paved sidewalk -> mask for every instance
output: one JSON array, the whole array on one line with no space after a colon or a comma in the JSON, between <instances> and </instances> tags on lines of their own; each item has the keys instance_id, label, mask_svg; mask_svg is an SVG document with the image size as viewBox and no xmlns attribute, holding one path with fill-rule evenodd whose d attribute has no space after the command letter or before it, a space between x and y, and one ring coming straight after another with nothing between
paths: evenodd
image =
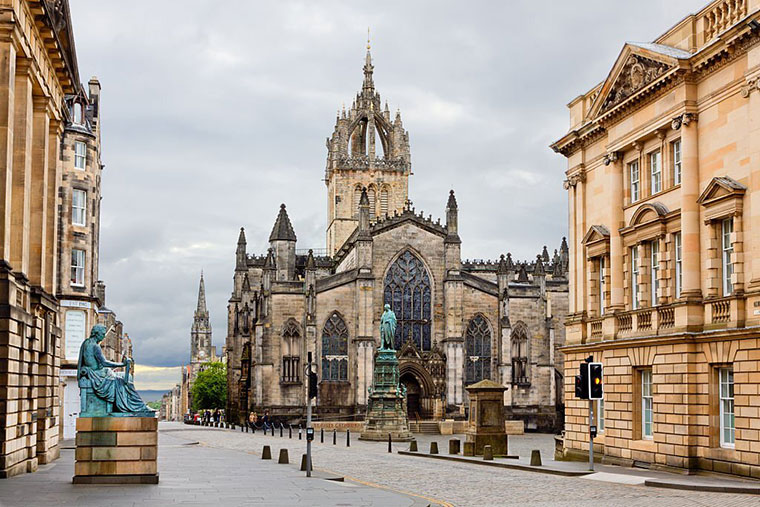
<instances>
[{"instance_id":1,"label":"paved sidewalk","mask_svg":"<svg viewBox=\"0 0 760 507\"><path fill-rule=\"evenodd\" d=\"M356 506L384 506L415 507L429 505L427 501L388 490L371 487L353 482L339 482L316 478L307 479L299 470L300 455L290 455L290 465L279 465L273 448L273 460L267 461L245 451L204 446L177 433L159 431L159 463L160 483L156 485L72 485L74 454L73 449L63 449L60 458L50 465L42 466L38 472L0 480L0 507L105 506L162 506L167 505L200 506L218 505L226 507L249 505L290 506L331 506L335 505Z\"/></svg>"}]
</instances>

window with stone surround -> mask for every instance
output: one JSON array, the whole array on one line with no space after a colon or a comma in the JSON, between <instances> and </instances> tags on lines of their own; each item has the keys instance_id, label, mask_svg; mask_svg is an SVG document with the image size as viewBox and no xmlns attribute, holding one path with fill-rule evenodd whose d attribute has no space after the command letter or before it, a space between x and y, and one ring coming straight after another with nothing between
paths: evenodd
<instances>
[{"instance_id":1,"label":"window with stone surround","mask_svg":"<svg viewBox=\"0 0 760 507\"><path fill-rule=\"evenodd\" d=\"M529 364L529 359L530 355L529 348L528 326L522 321L517 321L514 326L511 333L512 376L512 385L530 385Z\"/></svg>"},{"instance_id":2,"label":"window with stone surround","mask_svg":"<svg viewBox=\"0 0 760 507\"><path fill-rule=\"evenodd\" d=\"M86 212L87 194L86 190L74 189L72 191L72 224L79 226L86 226Z\"/></svg>"},{"instance_id":3,"label":"window with stone surround","mask_svg":"<svg viewBox=\"0 0 760 507\"><path fill-rule=\"evenodd\" d=\"M653 395L652 372L652 368L647 369L642 369L640 374L641 380L641 435L643 439L653 439Z\"/></svg>"},{"instance_id":4,"label":"window with stone surround","mask_svg":"<svg viewBox=\"0 0 760 507\"><path fill-rule=\"evenodd\" d=\"M84 287L85 283L85 260L86 258L84 250L76 249L72 249L71 254L71 286Z\"/></svg>"},{"instance_id":5,"label":"window with stone surround","mask_svg":"<svg viewBox=\"0 0 760 507\"><path fill-rule=\"evenodd\" d=\"M638 309L640 305L639 296L639 257L638 246L634 246L630 248L630 276L631 298L631 308L634 310Z\"/></svg>"},{"instance_id":6,"label":"window with stone surround","mask_svg":"<svg viewBox=\"0 0 760 507\"><path fill-rule=\"evenodd\" d=\"M651 189L651 194L656 194L662 190L662 177L661 156L661 152L658 150L649 154L650 175Z\"/></svg>"},{"instance_id":7,"label":"window with stone surround","mask_svg":"<svg viewBox=\"0 0 760 507\"><path fill-rule=\"evenodd\" d=\"M683 268L682 257L682 237L680 232L674 234L674 243L675 283L675 299L680 298L683 284L682 279L682 272Z\"/></svg>"},{"instance_id":8,"label":"window with stone surround","mask_svg":"<svg viewBox=\"0 0 760 507\"><path fill-rule=\"evenodd\" d=\"M638 161L634 161L628 164L630 181L630 187L631 203L637 202L640 197L640 184L639 163Z\"/></svg>"},{"instance_id":9,"label":"window with stone surround","mask_svg":"<svg viewBox=\"0 0 760 507\"><path fill-rule=\"evenodd\" d=\"M86 167L87 152L87 148L85 143L80 141L75 141L74 146L74 167L78 169L84 170Z\"/></svg>"},{"instance_id":10,"label":"window with stone surround","mask_svg":"<svg viewBox=\"0 0 760 507\"><path fill-rule=\"evenodd\" d=\"M718 369L719 381L719 393L720 443L721 447L735 448L735 425L734 402L734 380L733 369L729 367L723 367Z\"/></svg>"},{"instance_id":11,"label":"window with stone surround","mask_svg":"<svg viewBox=\"0 0 760 507\"><path fill-rule=\"evenodd\" d=\"M281 381L285 383L292 383L300 381L300 328L295 320L290 319L284 327L282 335L282 362Z\"/></svg>"},{"instance_id":12,"label":"window with stone surround","mask_svg":"<svg viewBox=\"0 0 760 507\"><path fill-rule=\"evenodd\" d=\"M604 399L602 398L597 400L596 407L597 423L597 427L598 433L604 433L605 426L604 407Z\"/></svg>"},{"instance_id":13,"label":"window with stone surround","mask_svg":"<svg viewBox=\"0 0 760 507\"><path fill-rule=\"evenodd\" d=\"M657 306L658 303L657 298L659 286L659 240L653 240L648 243L648 248L650 255L649 279L650 289L650 306Z\"/></svg>"},{"instance_id":14,"label":"window with stone surround","mask_svg":"<svg viewBox=\"0 0 760 507\"><path fill-rule=\"evenodd\" d=\"M605 278L606 274L605 267L605 256L600 256L598 261L599 267L598 293L599 305L599 315L604 315L605 311L605 301L606 287Z\"/></svg>"},{"instance_id":15,"label":"window with stone surround","mask_svg":"<svg viewBox=\"0 0 760 507\"><path fill-rule=\"evenodd\" d=\"M348 330L343 319L337 312L333 312L324 325L322 335L321 363L322 367L322 380L331 381L348 381Z\"/></svg>"},{"instance_id":16,"label":"window with stone surround","mask_svg":"<svg viewBox=\"0 0 760 507\"><path fill-rule=\"evenodd\" d=\"M377 218L376 201L376 186L371 183L367 189L368 198L369 202L369 210L370 220L374 220Z\"/></svg>"},{"instance_id":17,"label":"window with stone surround","mask_svg":"<svg viewBox=\"0 0 760 507\"><path fill-rule=\"evenodd\" d=\"M681 183L682 164L681 141L680 139L671 142L671 155L673 178L673 182L675 186Z\"/></svg>"},{"instance_id":18,"label":"window with stone surround","mask_svg":"<svg viewBox=\"0 0 760 507\"><path fill-rule=\"evenodd\" d=\"M601 316L605 314L605 309L609 304L608 282L609 270L610 236L608 228L603 225L592 225L587 232L582 240L585 250L589 276L587 280L589 298L587 309L592 316Z\"/></svg>"},{"instance_id":19,"label":"window with stone surround","mask_svg":"<svg viewBox=\"0 0 760 507\"><path fill-rule=\"evenodd\" d=\"M721 221L721 260L722 288L723 296L730 296L733 292L733 284L732 279L733 269L732 256L734 251L732 238L733 230L733 219L729 218Z\"/></svg>"},{"instance_id":20,"label":"window with stone surround","mask_svg":"<svg viewBox=\"0 0 760 507\"><path fill-rule=\"evenodd\" d=\"M79 125L83 125L83 110L81 102L74 102L73 107L73 123Z\"/></svg>"},{"instance_id":21,"label":"window with stone surround","mask_svg":"<svg viewBox=\"0 0 760 507\"><path fill-rule=\"evenodd\" d=\"M387 186L384 186L380 192L380 215L383 219L388 213L389 209L388 205L389 199L389 191Z\"/></svg>"},{"instance_id":22,"label":"window with stone surround","mask_svg":"<svg viewBox=\"0 0 760 507\"><path fill-rule=\"evenodd\" d=\"M398 351L404 343L411 341L419 350L426 351L431 350L431 316L432 294L431 278L423 262L411 251L406 250L392 263L387 272L384 281L384 304L389 304L396 315L397 323L394 346Z\"/></svg>"},{"instance_id":23,"label":"window with stone surround","mask_svg":"<svg viewBox=\"0 0 760 507\"><path fill-rule=\"evenodd\" d=\"M362 185L356 185L354 189L353 200L353 214L354 218L359 218L359 209L361 197L362 189Z\"/></svg>"},{"instance_id":24,"label":"window with stone surround","mask_svg":"<svg viewBox=\"0 0 760 507\"><path fill-rule=\"evenodd\" d=\"M473 384L484 379L490 379L491 375L491 340L492 334L487 320L481 315L476 315L469 322L465 336L465 351L466 355L465 376L465 385Z\"/></svg>"}]
</instances>

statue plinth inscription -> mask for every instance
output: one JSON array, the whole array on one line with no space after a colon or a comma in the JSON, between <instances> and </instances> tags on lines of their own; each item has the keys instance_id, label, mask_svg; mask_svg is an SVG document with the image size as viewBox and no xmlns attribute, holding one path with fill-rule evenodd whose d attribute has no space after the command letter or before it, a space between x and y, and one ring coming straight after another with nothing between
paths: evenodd
<instances>
[{"instance_id":1,"label":"statue plinth inscription","mask_svg":"<svg viewBox=\"0 0 760 507\"><path fill-rule=\"evenodd\" d=\"M360 436L360 440L386 441L389 434L394 441L408 441L412 439L406 412L406 393L404 387L399 382L398 360L393 346L396 324L396 316L386 303L380 326L381 345L376 354L374 362L373 384L369 393L365 426Z\"/></svg>"},{"instance_id":2,"label":"statue plinth inscription","mask_svg":"<svg viewBox=\"0 0 760 507\"><path fill-rule=\"evenodd\" d=\"M105 360L99 343L105 338L106 330L101 324L92 327L91 336L82 343L79 357L78 374L81 402L80 414L77 421L75 476L72 481L76 484L115 483L120 484L158 484L157 457L157 420L154 411L145 405L135 388L130 372L134 362L129 358L123 358L122 364ZM124 374L113 372L113 367L126 367Z\"/></svg>"}]
</instances>

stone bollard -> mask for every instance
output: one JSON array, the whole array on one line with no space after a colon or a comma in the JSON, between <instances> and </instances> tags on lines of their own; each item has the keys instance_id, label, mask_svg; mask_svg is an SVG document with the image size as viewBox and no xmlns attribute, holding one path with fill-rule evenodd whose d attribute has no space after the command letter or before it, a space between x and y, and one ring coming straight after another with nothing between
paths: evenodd
<instances>
[{"instance_id":1,"label":"stone bollard","mask_svg":"<svg viewBox=\"0 0 760 507\"><path fill-rule=\"evenodd\" d=\"M307 454L302 454L301 465L300 470L302 471L306 471L307 469L306 464L307 466ZM313 470L313 461L311 469Z\"/></svg>"},{"instance_id":2,"label":"stone bollard","mask_svg":"<svg viewBox=\"0 0 760 507\"><path fill-rule=\"evenodd\" d=\"M278 464L287 464L289 463L288 454L288 449L284 448L280 450Z\"/></svg>"},{"instance_id":3,"label":"stone bollard","mask_svg":"<svg viewBox=\"0 0 760 507\"><path fill-rule=\"evenodd\" d=\"M417 440L411 440L409 450L409 452L418 452Z\"/></svg>"},{"instance_id":4,"label":"stone bollard","mask_svg":"<svg viewBox=\"0 0 760 507\"><path fill-rule=\"evenodd\" d=\"M484 451L483 458L485 460L493 460L493 456L492 447L491 445L485 445L484 448L483 453Z\"/></svg>"},{"instance_id":5,"label":"stone bollard","mask_svg":"<svg viewBox=\"0 0 760 507\"><path fill-rule=\"evenodd\" d=\"M324 443L324 428L321 428L320 431L320 443Z\"/></svg>"},{"instance_id":6,"label":"stone bollard","mask_svg":"<svg viewBox=\"0 0 760 507\"><path fill-rule=\"evenodd\" d=\"M532 450L531 454L531 458L530 465L533 466L542 466L542 461L541 457L540 450Z\"/></svg>"},{"instance_id":7,"label":"stone bollard","mask_svg":"<svg viewBox=\"0 0 760 507\"><path fill-rule=\"evenodd\" d=\"M473 457L475 454L475 443L473 442L464 442L463 447L463 455L466 456Z\"/></svg>"},{"instance_id":8,"label":"stone bollard","mask_svg":"<svg viewBox=\"0 0 760 507\"><path fill-rule=\"evenodd\" d=\"M460 440L458 439L450 439L449 442L449 454L455 454L453 455L459 454L460 450Z\"/></svg>"},{"instance_id":9,"label":"stone bollard","mask_svg":"<svg viewBox=\"0 0 760 507\"><path fill-rule=\"evenodd\" d=\"M347 429L346 434L346 443L347 447L350 447L350 430Z\"/></svg>"},{"instance_id":10,"label":"stone bollard","mask_svg":"<svg viewBox=\"0 0 760 507\"><path fill-rule=\"evenodd\" d=\"M335 428L333 431L333 445L336 445L337 431Z\"/></svg>"},{"instance_id":11,"label":"stone bollard","mask_svg":"<svg viewBox=\"0 0 760 507\"><path fill-rule=\"evenodd\" d=\"M267 460L271 460L271 450L269 445L265 445L264 447L263 445L262 455L262 459Z\"/></svg>"},{"instance_id":12,"label":"stone bollard","mask_svg":"<svg viewBox=\"0 0 760 507\"><path fill-rule=\"evenodd\" d=\"M430 443L430 454L438 454L439 452L437 442L434 441Z\"/></svg>"}]
</instances>

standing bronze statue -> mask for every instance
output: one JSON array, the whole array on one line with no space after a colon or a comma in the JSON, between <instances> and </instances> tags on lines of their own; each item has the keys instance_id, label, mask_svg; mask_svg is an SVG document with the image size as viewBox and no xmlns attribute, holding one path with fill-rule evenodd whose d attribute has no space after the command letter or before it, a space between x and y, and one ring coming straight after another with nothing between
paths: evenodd
<instances>
[{"instance_id":1,"label":"standing bronze statue","mask_svg":"<svg viewBox=\"0 0 760 507\"><path fill-rule=\"evenodd\" d=\"M380 350L395 350L394 342L397 323L396 317L389 304L384 304L384 311L381 317L380 325L381 345Z\"/></svg>"}]
</instances>

